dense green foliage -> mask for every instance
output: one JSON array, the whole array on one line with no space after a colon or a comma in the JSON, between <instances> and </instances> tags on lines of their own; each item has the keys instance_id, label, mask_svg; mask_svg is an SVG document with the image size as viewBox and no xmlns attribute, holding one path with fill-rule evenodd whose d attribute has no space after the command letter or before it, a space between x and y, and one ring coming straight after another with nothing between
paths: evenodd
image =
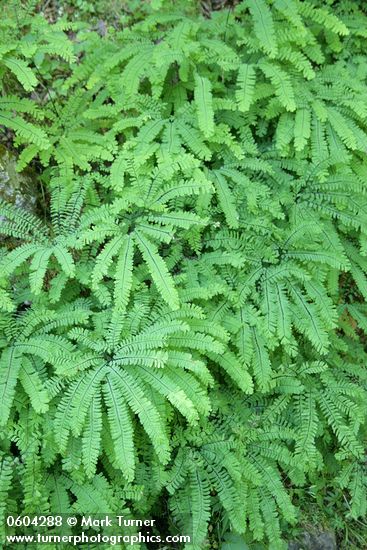
<instances>
[{"instance_id":1,"label":"dense green foliage","mask_svg":"<svg viewBox=\"0 0 367 550\"><path fill-rule=\"evenodd\" d=\"M0 231L4 237L0 258L1 336L0 383L0 524L8 513L118 513L161 518L161 531L192 534L191 549L209 548L208 532L218 525L217 540L230 530L251 545L258 541L271 550L287 548L282 532L299 523L303 500L329 506L354 520L366 515L365 435L367 299L367 58L367 18L356 1L245 0L206 19L195 12L195 3L154 0L122 18L120 26L91 30L89 24L61 19L52 24L29 7L8 3L1 21L0 76L2 83L0 123L19 152L18 170L32 165L45 201L36 213L3 201L0 208Z\"/></svg>"}]
</instances>

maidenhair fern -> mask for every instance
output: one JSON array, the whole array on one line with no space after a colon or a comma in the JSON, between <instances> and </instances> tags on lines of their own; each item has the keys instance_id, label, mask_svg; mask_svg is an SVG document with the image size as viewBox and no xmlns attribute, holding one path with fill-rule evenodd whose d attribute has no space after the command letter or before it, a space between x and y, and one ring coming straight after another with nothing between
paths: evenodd
<instances>
[{"instance_id":1,"label":"maidenhair fern","mask_svg":"<svg viewBox=\"0 0 367 550\"><path fill-rule=\"evenodd\" d=\"M285 531L301 522L302 498L321 483L347 506L343 512L356 519L366 514L365 434L367 298L367 172L366 47L365 18L358 2L301 2L297 0L243 0L204 19L193 3L163 1L143 4L104 36L83 23L49 22L30 5L7 9L0 55L0 123L19 152L18 169L31 165L44 199L34 213L2 200L0 204L0 324L2 329L0 364L0 519L9 514L122 514L137 518L160 517L161 530L171 533L175 527L192 538L185 549L200 550L219 543L227 530L238 534L243 543L278 550L286 548Z\"/></svg>"}]
</instances>

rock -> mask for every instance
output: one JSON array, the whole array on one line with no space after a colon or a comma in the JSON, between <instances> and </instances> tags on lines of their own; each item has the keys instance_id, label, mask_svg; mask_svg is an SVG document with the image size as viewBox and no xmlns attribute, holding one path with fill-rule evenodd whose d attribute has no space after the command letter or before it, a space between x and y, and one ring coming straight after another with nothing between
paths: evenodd
<instances>
[{"instance_id":1,"label":"rock","mask_svg":"<svg viewBox=\"0 0 367 550\"><path fill-rule=\"evenodd\" d=\"M322 532L306 532L300 537L299 541L293 541L289 543L288 550L337 550L336 538L334 533L330 531L324 531Z\"/></svg>"},{"instance_id":2,"label":"rock","mask_svg":"<svg viewBox=\"0 0 367 550\"><path fill-rule=\"evenodd\" d=\"M10 151L4 146L0 144L0 200L12 203L21 208L24 208L33 213L36 211L38 190L37 185L37 178L30 168L21 173L16 172L16 163L17 159L15 154Z\"/></svg>"}]
</instances>

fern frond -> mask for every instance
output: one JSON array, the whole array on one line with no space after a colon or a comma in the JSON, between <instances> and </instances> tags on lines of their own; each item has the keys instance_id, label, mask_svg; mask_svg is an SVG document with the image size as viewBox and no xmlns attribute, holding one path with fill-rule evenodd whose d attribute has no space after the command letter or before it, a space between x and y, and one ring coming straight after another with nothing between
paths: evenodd
<instances>
[{"instance_id":1,"label":"fern frond","mask_svg":"<svg viewBox=\"0 0 367 550\"><path fill-rule=\"evenodd\" d=\"M50 143L46 134L45 131L31 123L26 121L20 117L11 115L13 114L2 111L0 113L0 123L6 127L10 128L16 132L25 142L29 142L38 146L41 150L45 150L50 147Z\"/></svg>"},{"instance_id":2,"label":"fern frond","mask_svg":"<svg viewBox=\"0 0 367 550\"><path fill-rule=\"evenodd\" d=\"M0 423L3 427L7 423L14 397L16 383L17 383L18 376L21 366L21 358L19 353L15 347L9 347L3 351L0 360L0 395L1 399L0 406Z\"/></svg>"},{"instance_id":3,"label":"fern frond","mask_svg":"<svg viewBox=\"0 0 367 550\"><path fill-rule=\"evenodd\" d=\"M240 111L245 112L249 110L253 100L254 89L256 80L256 76L255 71L252 65L248 64L242 64L239 69L238 73L237 82L237 89L235 95L238 107Z\"/></svg>"},{"instance_id":4,"label":"fern frond","mask_svg":"<svg viewBox=\"0 0 367 550\"><path fill-rule=\"evenodd\" d=\"M155 245L146 237L141 232L135 231L134 236L137 244L149 268L152 278L163 298L173 310L178 309L179 305L179 297L172 278L167 268L166 264L159 254Z\"/></svg>"},{"instance_id":5,"label":"fern frond","mask_svg":"<svg viewBox=\"0 0 367 550\"><path fill-rule=\"evenodd\" d=\"M207 479L204 478L201 470L197 468L193 464L189 478L190 488L191 511L192 517L192 533L193 539L192 543L195 548L201 548L207 533L207 528L210 518L210 488Z\"/></svg>"},{"instance_id":6,"label":"fern frond","mask_svg":"<svg viewBox=\"0 0 367 550\"><path fill-rule=\"evenodd\" d=\"M119 370L114 367L110 367L115 380L122 393L122 394L134 413L138 415L141 422L150 439L157 454L162 463L167 463L169 457L170 449L168 439L159 413L151 401L149 401L141 387L133 377L125 371Z\"/></svg>"},{"instance_id":7,"label":"fern frond","mask_svg":"<svg viewBox=\"0 0 367 550\"><path fill-rule=\"evenodd\" d=\"M18 58L12 57L7 57L1 61L5 64L16 77L22 85L26 91L32 91L37 85L37 79L27 63L23 60Z\"/></svg>"},{"instance_id":8,"label":"fern frond","mask_svg":"<svg viewBox=\"0 0 367 550\"><path fill-rule=\"evenodd\" d=\"M96 468L98 457L100 453L100 443L102 427L102 419L101 400L97 393L92 399L85 429L83 434L82 447L82 457L87 477L90 478L94 476L96 472Z\"/></svg>"},{"instance_id":9,"label":"fern frond","mask_svg":"<svg viewBox=\"0 0 367 550\"><path fill-rule=\"evenodd\" d=\"M22 357L22 365L19 374L19 379L25 391L28 395L32 405L36 412L40 413L44 413L48 410L50 398L42 380L37 370L30 360L26 357Z\"/></svg>"},{"instance_id":10,"label":"fern frond","mask_svg":"<svg viewBox=\"0 0 367 550\"><path fill-rule=\"evenodd\" d=\"M135 465L135 458L133 436L133 429L132 422L129 411L116 378L112 375L107 375L106 381L103 387L105 397L107 404L111 435L114 442L115 458L116 465L120 468L127 481L131 481L134 479Z\"/></svg>"},{"instance_id":11,"label":"fern frond","mask_svg":"<svg viewBox=\"0 0 367 550\"><path fill-rule=\"evenodd\" d=\"M225 178L220 171L212 171L213 181L217 194L220 206L224 214L228 225L232 228L239 228L239 216L236 209L234 202L232 193L229 187Z\"/></svg>"},{"instance_id":12,"label":"fern frond","mask_svg":"<svg viewBox=\"0 0 367 550\"><path fill-rule=\"evenodd\" d=\"M259 64L259 67L263 72L266 77L270 79L271 82L274 87L275 94L277 95L279 101L284 107L287 111L292 111L292 112L296 110L296 104L294 95L294 91L290 80L287 74L278 66L274 63L270 63L265 61Z\"/></svg>"},{"instance_id":13,"label":"fern frond","mask_svg":"<svg viewBox=\"0 0 367 550\"><path fill-rule=\"evenodd\" d=\"M310 112L306 109L299 109L296 111L295 120L294 133L295 147L296 151L302 151L307 143L310 137Z\"/></svg>"},{"instance_id":14,"label":"fern frond","mask_svg":"<svg viewBox=\"0 0 367 550\"><path fill-rule=\"evenodd\" d=\"M199 75L195 75L195 102L197 111L198 123L200 129L206 138L210 137L214 131L214 116L212 104L212 99L211 84L208 78Z\"/></svg>"},{"instance_id":15,"label":"fern frond","mask_svg":"<svg viewBox=\"0 0 367 550\"><path fill-rule=\"evenodd\" d=\"M264 0L246 0L245 4L249 9L254 21L254 31L258 40L260 48L264 50L271 58L276 56L277 52L277 46L276 37L272 15L268 6Z\"/></svg>"}]
</instances>

